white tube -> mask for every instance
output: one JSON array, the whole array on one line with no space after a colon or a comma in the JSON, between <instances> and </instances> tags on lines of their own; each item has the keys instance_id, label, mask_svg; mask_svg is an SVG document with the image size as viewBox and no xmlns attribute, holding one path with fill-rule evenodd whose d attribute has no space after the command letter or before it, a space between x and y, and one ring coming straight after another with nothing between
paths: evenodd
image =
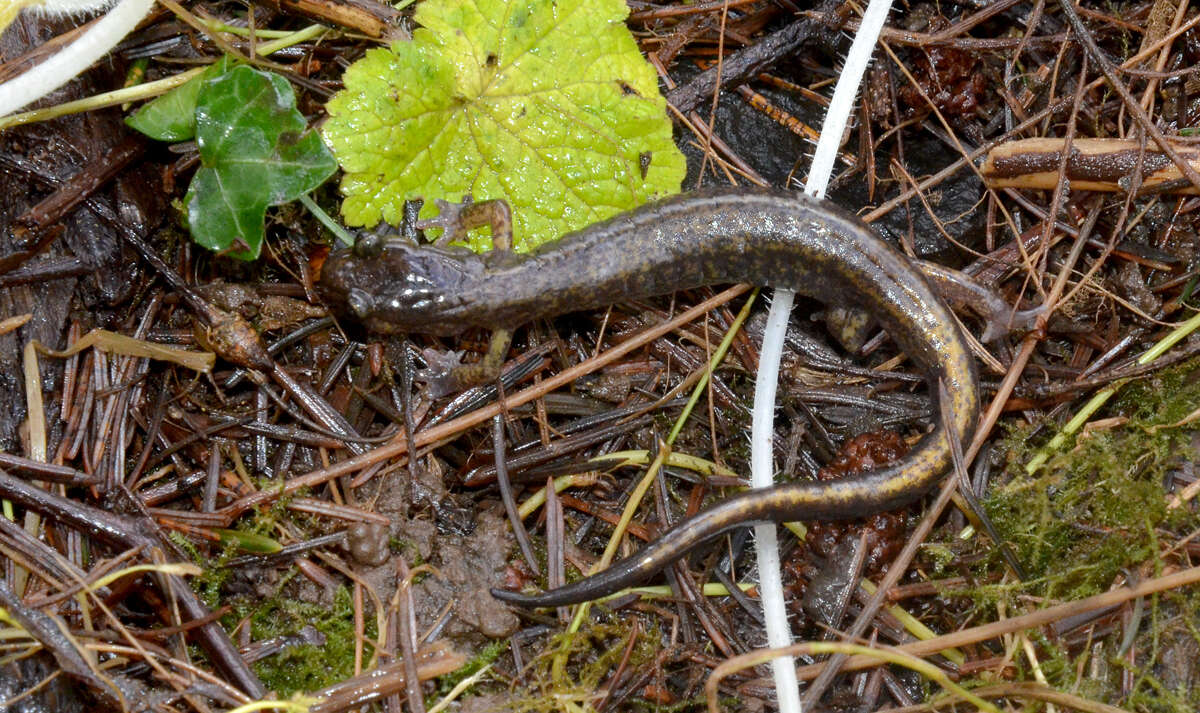
<instances>
[{"instance_id":1,"label":"white tube","mask_svg":"<svg viewBox=\"0 0 1200 713\"><path fill-rule=\"evenodd\" d=\"M119 43L149 12L155 0L120 0L117 5L78 39L48 59L22 74L0 85L0 117L6 116L51 93L82 73ZM40 8L44 14L101 9L109 4L110 0L81 2L77 0L60 0L46 3Z\"/></svg>"},{"instance_id":2,"label":"white tube","mask_svg":"<svg viewBox=\"0 0 1200 713\"><path fill-rule=\"evenodd\" d=\"M839 143L854 106L854 100L893 0L870 0L834 91L817 144L805 189L809 195L823 197L832 173ZM776 289L768 316L756 379L752 426L752 487L769 487L774 479L772 438L774 430L774 406L779 366L788 318L794 300L794 292ZM792 643L782 589L777 539L774 523L755 526L761 597L768 643L771 648L782 648ZM800 713L801 707L794 658L788 656L774 658L771 662L780 713Z\"/></svg>"}]
</instances>

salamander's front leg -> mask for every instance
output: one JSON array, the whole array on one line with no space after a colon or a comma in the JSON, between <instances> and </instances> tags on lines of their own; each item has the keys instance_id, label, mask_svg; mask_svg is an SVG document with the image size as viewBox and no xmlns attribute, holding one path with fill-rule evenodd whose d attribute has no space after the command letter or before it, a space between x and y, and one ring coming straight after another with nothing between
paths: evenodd
<instances>
[{"instance_id":1,"label":"salamander's front leg","mask_svg":"<svg viewBox=\"0 0 1200 713\"><path fill-rule=\"evenodd\" d=\"M510 208L504 200L498 199L476 202L468 194L460 204L437 199L436 204L440 213L437 217L418 222L418 229L441 228L444 232L434 243L440 245L466 239L467 233L472 229L486 226L490 227L494 251L508 252L512 251L512 220ZM512 330L497 328L492 333L487 352L479 363L455 366L430 382L446 393L493 381L498 378L512 340Z\"/></svg>"},{"instance_id":2,"label":"salamander's front leg","mask_svg":"<svg viewBox=\"0 0 1200 713\"><path fill-rule=\"evenodd\" d=\"M452 242L466 240L468 232L473 229L486 226L490 227L494 251L508 252L512 250L512 222L511 211L505 200L497 199L476 202L467 194L459 204L439 199L434 200L440 213L437 217L419 221L415 226L422 230L437 228L443 229L443 233L434 243L438 245L445 245Z\"/></svg>"},{"instance_id":3,"label":"salamander's front leg","mask_svg":"<svg viewBox=\"0 0 1200 713\"><path fill-rule=\"evenodd\" d=\"M432 398L437 398L498 379L512 338L512 331L507 329L497 329L492 332L487 352L481 361L471 364L461 364L461 351L442 352L432 349L423 350L422 354L428 366L417 373L417 378L427 384Z\"/></svg>"},{"instance_id":4,"label":"salamander's front leg","mask_svg":"<svg viewBox=\"0 0 1200 713\"><path fill-rule=\"evenodd\" d=\"M494 381L498 378L512 340L512 331L507 329L495 329L492 333L487 352L481 361L471 364L460 364L451 371L449 376L452 380L453 390L459 390Z\"/></svg>"}]
</instances>

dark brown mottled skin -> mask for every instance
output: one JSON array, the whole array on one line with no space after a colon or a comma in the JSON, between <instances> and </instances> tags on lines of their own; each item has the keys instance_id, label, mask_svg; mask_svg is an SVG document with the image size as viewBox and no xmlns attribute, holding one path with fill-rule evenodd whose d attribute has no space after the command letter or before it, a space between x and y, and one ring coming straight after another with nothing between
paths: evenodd
<instances>
[{"instance_id":1,"label":"dark brown mottled skin","mask_svg":"<svg viewBox=\"0 0 1200 713\"><path fill-rule=\"evenodd\" d=\"M909 260L877 237L862 221L830 203L790 192L729 190L675 196L574 232L530 255L497 254L483 255L391 241L382 255L368 259L344 250L331 255L323 267L321 284L331 303L345 305L369 328L382 333L411 332L450 335L471 327L511 327L534 319L708 284L742 282L792 289L828 303L857 306L869 312L926 374L933 394L943 383L950 423L939 423L901 462L881 470L832 482L795 482L739 493L680 523L633 556L600 573L558 589L533 596L493 589L495 597L523 606L557 606L599 598L645 580L702 543L730 529L755 522L848 519L901 506L923 495L951 466L950 439L966 440L975 428L979 400L973 361L952 313Z\"/></svg>"}]
</instances>

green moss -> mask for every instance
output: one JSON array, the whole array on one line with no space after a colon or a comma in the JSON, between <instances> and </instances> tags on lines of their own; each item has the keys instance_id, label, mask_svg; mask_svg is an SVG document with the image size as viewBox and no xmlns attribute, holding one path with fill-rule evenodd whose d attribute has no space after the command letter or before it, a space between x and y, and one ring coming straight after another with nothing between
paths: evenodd
<instances>
[{"instance_id":1,"label":"green moss","mask_svg":"<svg viewBox=\"0 0 1200 713\"><path fill-rule=\"evenodd\" d=\"M1031 454L1030 428L1012 430L1004 445L1010 455L1011 470L1020 474L992 492L985 505L1003 537L1009 541L1036 584L1033 588L1038 595L1075 600L1106 590L1121 570L1154 558L1164 547L1163 536L1189 516L1185 509L1167 510L1168 495L1162 486L1167 472L1179 466L1178 454L1194 432L1190 426L1169 428L1193 411L1200 400L1200 383L1189 370L1176 370L1151 380L1129 384L1101 417L1121 416L1129 420L1122 425L1085 434L1070 449L1054 454L1043 468L1030 477L1022 471Z\"/></svg>"},{"instance_id":2,"label":"green moss","mask_svg":"<svg viewBox=\"0 0 1200 713\"><path fill-rule=\"evenodd\" d=\"M233 546L228 543L216 557L207 557L193 542L180 532L172 531L167 536L191 561L202 569L202 573L190 581L191 586L208 608L213 609L219 608L221 601L221 590L232 573L222 564L236 554Z\"/></svg>"},{"instance_id":3,"label":"green moss","mask_svg":"<svg viewBox=\"0 0 1200 713\"><path fill-rule=\"evenodd\" d=\"M707 699L701 694L688 699L679 701L669 705L654 704L644 700L633 699L626 702L622 710L637 711L645 711L649 713L684 713L690 711L707 711ZM743 700L730 696L718 697L720 711L732 711L741 710L744 703Z\"/></svg>"},{"instance_id":4,"label":"green moss","mask_svg":"<svg viewBox=\"0 0 1200 713\"><path fill-rule=\"evenodd\" d=\"M480 650L472 659L455 671L437 679L437 689L435 699L439 699L449 694L454 687L483 668L495 662L508 648L509 642L505 639L499 639L491 642Z\"/></svg>"},{"instance_id":5,"label":"green moss","mask_svg":"<svg viewBox=\"0 0 1200 713\"><path fill-rule=\"evenodd\" d=\"M1200 613L1200 592L1192 589L1167 592L1149 601L1144 617L1150 620L1142 625L1143 632L1133 644L1141 654L1133 665L1124 657L1116 657L1113 663L1134 676L1129 703L1133 709L1159 713L1190 713L1200 709L1200 668L1196 665L1200 654L1200 630L1196 627Z\"/></svg>"},{"instance_id":6,"label":"green moss","mask_svg":"<svg viewBox=\"0 0 1200 713\"><path fill-rule=\"evenodd\" d=\"M1008 481L998 475L984 505L1002 537L1030 575L1024 583L1013 583L997 550L985 541L973 544L946 542L942 547L959 549L959 564L967 558L961 548L977 546L982 549L972 568L974 582L998 582L962 591L980 615L990 616L998 602L1005 602L1012 611L1029 607L1019 596L1045 597L1047 604L1101 594L1130 573L1143 577L1156 576L1163 565L1163 553L1196 525L1195 506L1167 509L1172 496L1163 488L1168 476L1193 452L1192 440L1200 422L1176 426L1200 405L1200 372L1193 363L1142 382L1129 383L1095 419L1119 417L1127 420L1083 434L1030 477L1023 467L1055 429L1035 424L1013 429L1000 446L1008 456ZM1131 658L1122 650L1123 629L1079 650L1067 650L1065 642L1028 631L1037 653L1039 669L1053 687L1134 711L1173 713L1200 710L1200 692L1193 663L1191 678L1173 671L1170 661L1194 660L1200 650L1200 592L1188 589L1145 599ZM1032 671L1021 671L1018 677L1032 677ZM1021 656L1017 667L1029 666Z\"/></svg>"},{"instance_id":7,"label":"green moss","mask_svg":"<svg viewBox=\"0 0 1200 713\"><path fill-rule=\"evenodd\" d=\"M402 556L409 564L410 568L414 569L425 563L425 559L421 556L420 551L417 546L412 540L395 536L389 536L388 543L389 552L395 556ZM418 575L414 582L419 582L422 575Z\"/></svg>"},{"instance_id":8,"label":"green moss","mask_svg":"<svg viewBox=\"0 0 1200 713\"><path fill-rule=\"evenodd\" d=\"M924 545L922 549L923 555L931 561L934 574L938 576L943 576L949 567L953 565L957 558L956 552L951 548L935 542L929 542Z\"/></svg>"},{"instance_id":9,"label":"green moss","mask_svg":"<svg viewBox=\"0 0 1200 713\"><path fill-rule=\"evenodd\" d=\"M296 692L312 692L353 676L355 636L352 599L348 590L340 587L335 593L332 605L309 603L278 596L258 603L253 607L236 607L238 620L249 615L253 640L260 641L279 636L292 636L307 625L311 625L325 636L325 645L302 644L288 647L279 653L256 662L253 668L267 687L285 698ZM374 618L367 618L367 639L373 638Z\"/></svg>"},{"instance_id":10,"label":"green moss","mask_svg":"<svg viewBox=\"0 0 1200 713\"><path fill-rule=\"evenodd\" d=\"M614 619L609 623L594 623L576 634L561 634L550 639L545 652L533 662L529 675L528 696L513 701L513 711L539 713L551 713L577 706L583 709L591 709L597 691L624 659L635 619L627 617L622 619ZM652 665L661 650L661 635L655 627L638 632L633 648L625 665L627 670L639 670L643 667ZM554 664L557 654L565 649L568 653L569 661L561 678L554 674ZM628 709L633 702L627 701L624 705Z\"/></svg>"}]
</instances>

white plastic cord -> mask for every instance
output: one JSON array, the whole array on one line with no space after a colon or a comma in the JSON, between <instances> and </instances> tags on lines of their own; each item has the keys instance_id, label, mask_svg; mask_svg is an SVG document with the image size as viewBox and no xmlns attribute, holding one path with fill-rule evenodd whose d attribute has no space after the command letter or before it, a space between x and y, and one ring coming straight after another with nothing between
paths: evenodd
<instances>
[{"instance_id":1,"label":"white plastic cord","mask_svg":"<svg viewBox=\"0 0 1200 713\"><path fill-rule=\"evenodd\" d=\"M775 290L767 321L756 379L751 438L751 485L757 489L773 485L774 473L773 451L774 411L779 365L788 318L794 301L794 291ZM792 640L783 593L776 526L771 523L755 525L755 542L759 573L759 589L763 610L768 647L778 648L790 645ZM801 706L793 656L776 657L771 662L780 713L800 713Z\"/></svg>"},{"instance_id":2,"label":"white plastic cord","mask_svg":"<svg viewBox=\"0 0 1200 713\"><path fill-rule=\"evenodd\" d=\"M0 118L9 115L56 90L83 72L120 42L152 8L154 0L121 0L109 12L74 42L38 65L18 76L0 85ZM56 0L29 9L48 14L58 14L99 10L111 4L111 0Z\"/></svg>"},{"instance_id":3,"label":"white plastic cord","mask_svg":"<svg viewBox=\"0 0 1200 713\"><path fill-rule=\"evenodd\" d=\"M831 176L841 138L848 123L858 89L891 6L891 0L870 0L836 85L815 150L805 190L809 195L820 197L824 195ZM772 486L774 478L773 447L774 408L779 366L788 318L794 301L794 292L775 289L765 329L756 382L751 439L751 486L758 488ZM760 590L769 647L778 648L790 645L792 641L783 595L775 524L755 526L756 548L759 566ZM794 660L791 656L775 658L771 661L780 713L802 713Z\"/></svg>"}]
</instances>

